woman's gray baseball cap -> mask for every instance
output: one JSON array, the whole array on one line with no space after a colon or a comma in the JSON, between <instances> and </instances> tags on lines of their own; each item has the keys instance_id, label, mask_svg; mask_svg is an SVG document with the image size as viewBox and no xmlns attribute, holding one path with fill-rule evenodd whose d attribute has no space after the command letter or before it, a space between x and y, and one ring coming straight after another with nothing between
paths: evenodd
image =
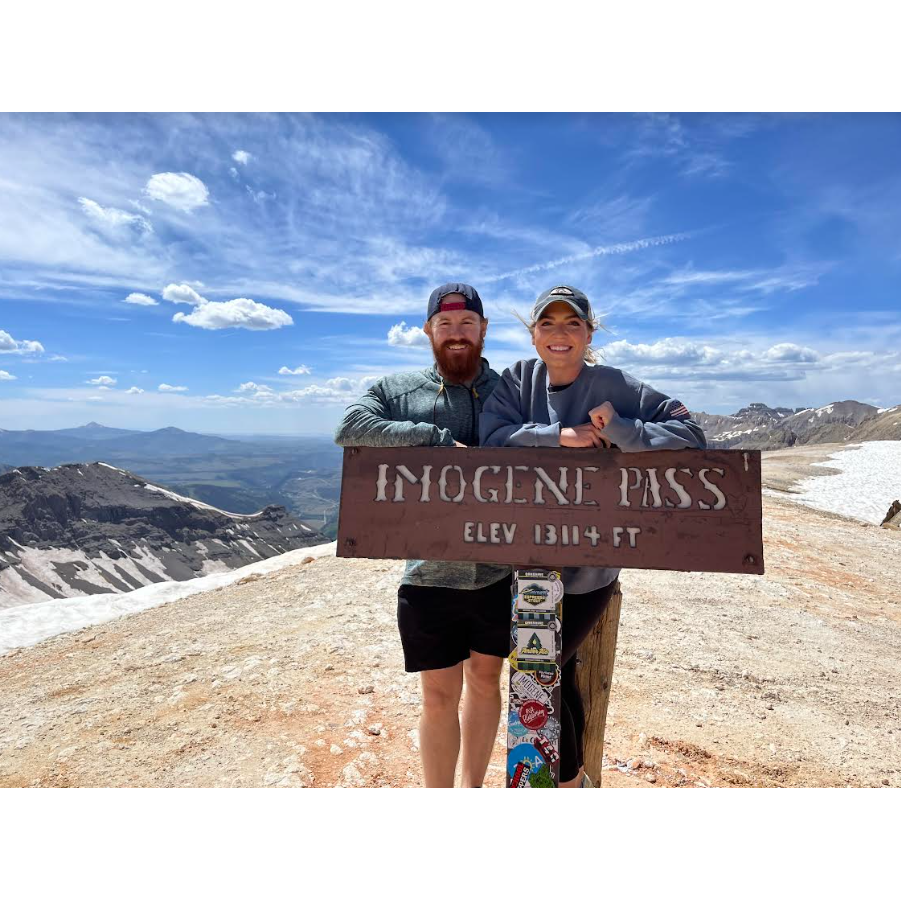
<instances>
[{"instance_id":1,"label":"woman's gray baseball cap","mask_svg":"<svg viewBox=\"0 0 901 901\"><path fill-rule=\"evenodd\" d=\"M538 298L533 306L531 313L531 319L533 323L537 321L548 306L555 302L563 302L569 305L582 320L590 322L595 318L589 301L586 295L578 289L568 285L560 285L543 292Z\"/></svg>"},{"instance_id":2,"label":"woman's gray baseball cap","mask_svg":"<svg viewBox=\"0 0 901 901\"><path fill-rule=\"evenodd\" d=\"M441 286L433 291L429 298L427 313L427 321L440 311L446 309L464 309L477 313L480 317L484 318L482 303L481 299L476 289L469 285L461 283L449 283ZM442 299L451 294L460 294L464 299L463 303L459 301L442 304Z\"/></svg>"}]
</instances>

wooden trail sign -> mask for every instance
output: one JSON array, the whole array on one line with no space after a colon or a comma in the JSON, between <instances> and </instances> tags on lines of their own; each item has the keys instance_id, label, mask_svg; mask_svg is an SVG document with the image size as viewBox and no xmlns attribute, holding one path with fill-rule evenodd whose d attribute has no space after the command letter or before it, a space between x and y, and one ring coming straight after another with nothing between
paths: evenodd
<instances>
[{"instance_id":1,"label":"wooden trail sign","mask_svg":"<svg viewBox=\"0 0 901 901\"><path fill-rule=\"evenodd\" d=\"M337 550L337 556L509 563L514 566L585 566L763 574L760 451L691 450L632 453L561 448L359 448L345 448Z\"/></svg>"}]
</instances>

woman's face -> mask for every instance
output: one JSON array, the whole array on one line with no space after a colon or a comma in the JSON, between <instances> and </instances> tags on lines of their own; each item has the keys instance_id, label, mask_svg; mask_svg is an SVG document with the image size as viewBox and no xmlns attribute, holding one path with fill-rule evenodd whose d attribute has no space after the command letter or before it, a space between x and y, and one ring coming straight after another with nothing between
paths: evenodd
<instances>
[{"instance_id":1,"label":"woman's face","mask_svg":"<svg viewBox=\"0 0 901 901\"><path fill-rule=\"evenodd\" d=\"M592 342L592 333L587 322L581 319L566 302L554 302L545 309L533 329L532 342L541 358L550 369L579 369L584 362L584 353L587 346Z\"/></svg>"}]
</instances>

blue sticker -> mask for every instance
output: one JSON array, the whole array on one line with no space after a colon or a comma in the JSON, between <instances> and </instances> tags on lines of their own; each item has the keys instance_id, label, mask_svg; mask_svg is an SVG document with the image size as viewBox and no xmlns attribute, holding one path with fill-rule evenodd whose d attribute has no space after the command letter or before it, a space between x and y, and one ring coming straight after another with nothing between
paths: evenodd
<instances>
[{"instance_id":1,"label":"blue sticker","mask_svg":"<svg viewBox=\"0 0 901 901\"><path fill-rule=\"evenodd\" d=\"M517 711L514 710L509 712L508 721L508 732L517 737L524 736L529 732L521 722Z\"/></svg>"},{"instance_id":2,"label":"blue sticker","mask_svg":"<svg viewBox=\"0 0 901 901\"><path fill-rule=\"evenodd\" d=\"M507 772L509 778L515 778L516 783L521 783L524 779L526 784L518 784L514 787L526 787L529 783L529 776L537 771L546 764L545 758L532 743L528 742L518 745L509 751L507 757Z\"/></svg>"}]
</instances>

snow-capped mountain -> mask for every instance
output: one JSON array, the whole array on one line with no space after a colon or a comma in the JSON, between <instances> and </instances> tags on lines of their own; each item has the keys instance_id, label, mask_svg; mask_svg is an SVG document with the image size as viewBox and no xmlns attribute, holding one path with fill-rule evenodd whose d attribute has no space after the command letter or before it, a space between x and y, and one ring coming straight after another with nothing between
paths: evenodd
<instances>
[{"instance_id":1,"label":"snow-capped mountain","mask_svg":"<svg viewBox=\"0 0 901 901\"><path fill-rule=\"evenodd\" d=\"M776 449L798 445L830 443L849 443L874 440L901 440L901 406L885 409L851 400L833 403L817 408L771 408L762 403L753 403L732 415L714 415L703 413L692 413L693 417L705 431L709 446L723 448Z\"/></svg>"},{"instance_id":2,"label":"snow-capped mountain","mask_svg":"<svg viewBox=\"0 0 901 901\"><path fill-rule=\"evenodd\" d=\"M126 471L103 463L61 465L55 468L19 467L0 475L0 607L55 598L130 591L153 582L188 579L230 569L324 541L324 537L288 514L283 507L271 505L254 514L233 514L177 494Z\"/></svg>"}]
</instances>

